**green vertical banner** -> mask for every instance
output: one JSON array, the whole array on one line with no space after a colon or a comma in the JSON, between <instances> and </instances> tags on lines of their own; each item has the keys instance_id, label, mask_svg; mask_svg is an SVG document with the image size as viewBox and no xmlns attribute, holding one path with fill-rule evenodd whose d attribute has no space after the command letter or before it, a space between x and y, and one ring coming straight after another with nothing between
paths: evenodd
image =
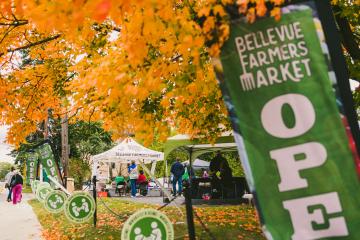
<instances>
[{"instance_id":1,"label":"green vertical banner","mask_svg":"<svg viewBox=\"0 0 360 240\"><path fill-rule=\"evenodd\" d=\"M29 185L30 185L31 181L35 180L36 178L38 162L38 156L36 152L32 151L31 152L27 152L25 153L26 165L26 184Z\"/></svg>"},{"instance_id":2,"label":"green vertical banner","mask_svg":"<svg viewBox=\"0 0 360 240\"><path fill-rule=\"evenodd\" d=\"M221 63L215 59L214 64L235 131L235 136L251 190L255 197L264 232L268 239L280 240L289 239L297 240L320 239L360 239L360 183L356 168L357 160L350 149L349 137L345 130L346 118L342 113L341 100L337 95L337 85L336 78L331 66L331 61L320 21L313 0L302 4L291 5L282 8L282 16L279 22L267 16L250 25L243 19L233 20L230 37L222 49Z\"/></svg>"},{"instance_id":3,"label":"green vertical banner","mask_svg":"<svg viewBox=\"0 0 360 240\"><path fill-rule=\"evenodd\" d=\"M51 147L49 143L46 142L37 147L36 151L38 155L40 161L46 173L46 175L51 176L58 180L59 182L63 182L61 180L61 176L59 168L55 160Z\"/></svg>"}]
</instances>

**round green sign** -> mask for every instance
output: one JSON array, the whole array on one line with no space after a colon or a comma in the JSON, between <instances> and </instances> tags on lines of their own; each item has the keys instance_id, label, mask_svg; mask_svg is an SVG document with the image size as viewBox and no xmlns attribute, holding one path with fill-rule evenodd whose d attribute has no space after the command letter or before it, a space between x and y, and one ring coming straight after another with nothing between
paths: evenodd
<instances>
[{"instance_id":1,"label":"round green sign","mask_svg":"<svg viewBox=\"0 0 360 240\"><path fill-rule=\"evenodd\" d=\"M95 211L95 202L92 196L89 194L85 192L76 192L73 194L66 200L65 205L65 214L70 221L77 223L82 223L88 221L93 215Z\"/></svg>"},{"instance_id":2,"label":"round green sign","mask_svg":"<svg viewBox=\"0 0 360 240\"><path fill-rule=\"evenodd\" d=\"M46 196L44 203L45 209L52 213L57 213L61 212L64 208L67 197L67 196L63 191L55 190L56 191L49 192Z\"/></svg>"},{"instance_id":3,"label":"round green sign","mask_svg":"<svg viewBox=\"0 0 360 240\"><path fill-rule=\"evenodd\" d=\"M121 239L124 240L140 240L144 239L159 240L174 240L174 230L172 224L166 215L161 212L154 209L144 209L136 212L126 221L122 230Z\"/></svg>"},{"instance_id":4,"label":"round green sign","mask_svg":"<svg viewBox=\"0 0 360 240\"><path fill-rule=\"evenodd\" d=\"M40 183L40 181L38 180L34 180L35 181L32 181L31 185L32 191L35 195L36 191L36 190L38 186Z\"/></svg>"},{"instance_id":5,"label":"round green sign","mask_svg":"<svg viewBox=\"0 0 360 240\"><path fill-rule=\"evenodd\" d=\"M44 184L45 185L41 184L37 187L36 192L36 196L38 200L38 201L43 202L44 202L47 195L49 193L54 190L48 185Z\"/></svg>"}]
</instances>

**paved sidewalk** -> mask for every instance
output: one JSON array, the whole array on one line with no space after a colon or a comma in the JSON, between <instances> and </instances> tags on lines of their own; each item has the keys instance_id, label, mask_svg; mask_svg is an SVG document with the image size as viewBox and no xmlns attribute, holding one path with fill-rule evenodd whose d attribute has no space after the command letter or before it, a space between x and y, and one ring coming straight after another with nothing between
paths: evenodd
<instances>
[{"instance_id":1,"label":"paved sidewalk","mask_svg":"<svg viewBox=\"0 0 360 240\"><path fill-rule=\"evenodd\" d=\"M28 200L34 198L33 194L23 194L23 198L20 204L15 205L6 201L7 190L3 190L0 186L0 191L2 191L0 195L0 240L41 240L41 226L36 216L31 207L27 202Z\"/></svg>"}]
</instances>

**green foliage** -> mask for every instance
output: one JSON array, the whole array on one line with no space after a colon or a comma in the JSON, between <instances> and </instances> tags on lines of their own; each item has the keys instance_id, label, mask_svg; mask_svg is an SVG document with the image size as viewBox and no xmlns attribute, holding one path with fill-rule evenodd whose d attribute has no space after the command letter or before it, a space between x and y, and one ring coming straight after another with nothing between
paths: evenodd
<instances>
[{"instance_id":1,"label":"green foliage","mask_svg":"<svg viewBox=\"0 0 360 240\"><path fill-rule=\"evenodd\" d=\"M4 162L0 162L0 181L3 181L7 173L10 171L12 164Z\"/></svg>"},{"instance_id":2,"label":"green foliage","mask_svg":"<svg viewBox=\"0 0 360 240\"><path fill-rule=\"evenodd\" d=\"M90 178L91 173L91 169L88 162L84 159L76 158L71 158L69 162L69 171L72 178L73 176L74 180L75 189L80 190L82 189L82 184L86 179Z\"/></svg>"},{"instance_id":3,"label":"green foliage","mask_svg":"<svg viewBox=\"0 0 360 240\"><path fill-rule=\"evenodd\" d=\"M107 132L102 128L102 124L98 122L90 122L78 121L69 125L69 136L70 154L70 158L79 158L88 160L91 155L97 154L109 149L112 145L111 133Z\"/></svg>"},{"instance_id":4,"label":"green foliage","mask_svg":"<svg viewBox=\"0 0 360 240\"><path fill-rule=\"evenodd\" d=\"M360 60L355 60L351 59L351 57L347 54L345 54L345 56L346 60L350 75L350 78L359 82L360 82Z\"/></svg>"},{"instance_id":5,"label":"green foliage","mask_svg":"<svg viewBox=\"0 0 360 240\"><path fill-rule=\"evenodd\" d=\"M70 149L69 172L69 177L73 177L77 188L81 188L82 182L88 178L90 174L90 168L89 164L90 156L100 153L109 149L112 145L111 134L103 129L101 123L97 122L91 122L78 121L69 124L68 128L69 132L68 133ZM29 150L33 149L38 144L44 141L43 133L39 130L31 134L26 138L27 142L20 145L18 149L12 151L12 155L16 158L15 163L19 166L21 171L25 168L26 159L24 153ZM61 167L60 157L61 158L61 119L55 119L50 115L49 122L49 140L56 160ZM43 126L39 126L40 130Z\"/></svg>"},{"instance_id":6,"label":"green foliage","mask_svg":"<svg viewBox=\"0 0 360 240\"><path fill-rule=\"evenodd\" d=\"M244 171L242 167L238 153L239 152L223 152L222 155L228 162L231 169L232 169L232 173L234 177L241 177L245 176ZM207 153L200 156L198 158L209 162L215 157L216 153L214 152L212 153Z\"/></svg>"},{"instance_id":7,"label":"green foliage","mask_svg":"<svg viewBox=\"0 0 360 240\"><path fill-rule=\"evenodd\" d=\"M168 155L167 160L168 168L168 172L167 176L170 176L170 170L171 166L175 161L176 157L179 157L181 162L188 160L188 156L187 152L175 150ZM165 172L166 170L165 165L165 161L161 161L157 163L155 172L155 176L158 178L165 177Z\"/></svg>"},{"instance_id":8,"label":"green foliage","mask_svg":"<svg viewBox=\"0 0 360 240\"><path fill-rule=\"evenodd\" d=\"M75 188L77 189L81 189L83 181L89 179L91 171L89 160L91 155L95 155L99 153L103 152L107 150L112 146L112 142L110 133L105 131L101 126L101 123L95 122L89 122L80 121L69 125L69 137L70 153L69 170L70 176L74 178Z\"/></svg>"},{"instance_id":9,"label":"green foliage","mask_svg":"<svg viewBox=\"0 0 360 240\"><path fill-rule=\"evenodd\" d=\"M232 169L233 176L240 177L244 177L245 175L237 152L235 153L229 153L223 154L224 156L227 160L231 169Z\"/></svg>"},{"instance_id":10,"label":"green foliage","mask_svg":"<svg viewBox=\"0 0 360 240\"><path fill-rule=\"evenodd\" d=\"M359 111L360 113L360 90L359 88L353 92L353 97L355 105L355 109L357 112L358 118L360 121Z\"/></svg>"},{"instance_id":11,"label":"green foliage","mask_svg":"<svg viewBox=\"0 0 360 240\"><path fill-rule=\"evenodd\" d=\"M243 168L242 168L238 152L224 152L226 153L222 153L222 154L227 160L234 176L238 177L245 176ZM188 153L185 151L177 150L173 150L169 155L167 159L168 169L168 176L170 176L170 170L171 166L175 161L176 157L179 157L181 162L186 161L189 159ZM162 162L158 162L156 168L155 172L155 176L158 178L166 176L165 175L165 161L160 161ZM204 160L210 162L212 158L216 157L214 152L212 153L206 153L198 157L199 159Z\"/></svg>"},{"instance_id":12,"label":"green foliage","mask_svg":"<svg viewBox=\"0 0 360 240\"><path fill-rule=\"evenodd\" d=\"M338 1L333 1L334 3L335 14L338 14L349 22L351 31L345 36L342 35L343 40L351 38L357 44L357 48L355 45L352 49L346 49L345 56L350 75L350 78L355 80L360 81L360 61L359 56L360 48L359 50L360 38L360 17L359 19L360 5L353 2L355 1L342 0L336 0ZM339 11L336 9L339 8Z\"/></svg>"}]
</instances>

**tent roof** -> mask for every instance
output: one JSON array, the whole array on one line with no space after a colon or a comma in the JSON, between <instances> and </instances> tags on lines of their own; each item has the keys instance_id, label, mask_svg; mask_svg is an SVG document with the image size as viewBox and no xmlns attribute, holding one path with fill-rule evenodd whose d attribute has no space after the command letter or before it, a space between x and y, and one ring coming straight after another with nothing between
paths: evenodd
<instances>
[{"instance_id":1,"label":"tent roof","mask_svg":"<svg viewBox=\"0 0 360 240\"><path fill-rule=\"evenodd\" d=\"M92 160L96 161L107 162L113 162L128 163L133 160L148 163L155 161L159 161L164 160L164 153L152 150L145 147L136 142L135 140L130 137L128 137L120 143L111 149L97 155L92 156Z\"/></svg>"},{"instance_id":2,"label":"tent roof","mask_svg":"<svg viewBox=\"0 0 360 240\"><path fill-rule=\"evenodd\" d=\"M181 150L189 152L191 151L191 161L195 159L199 156L205 153L210 152L214 152L219 150L223 152L230 151L237 151L236 144L232 132L225 132L216 140L214 144L209 143L202 139L192 139L187 135L176 135L172 137L168 138L167 142L165 144L165 158L167 158L170 153L175 150Z\"/></svg>"},{"instance_id":3,"label":"tent roof","mask_svg":"<svg viewBox=\"0 0 360 240\"><path fill-rule=\"evenodd\" d=\"M210 162L199 159L195 159L192 164L192 167L195 168L209 168L210 164ZM185 161L185 162L182 163L187 163L188 165L189 161Z\"/></svg>"}]
</instances>

